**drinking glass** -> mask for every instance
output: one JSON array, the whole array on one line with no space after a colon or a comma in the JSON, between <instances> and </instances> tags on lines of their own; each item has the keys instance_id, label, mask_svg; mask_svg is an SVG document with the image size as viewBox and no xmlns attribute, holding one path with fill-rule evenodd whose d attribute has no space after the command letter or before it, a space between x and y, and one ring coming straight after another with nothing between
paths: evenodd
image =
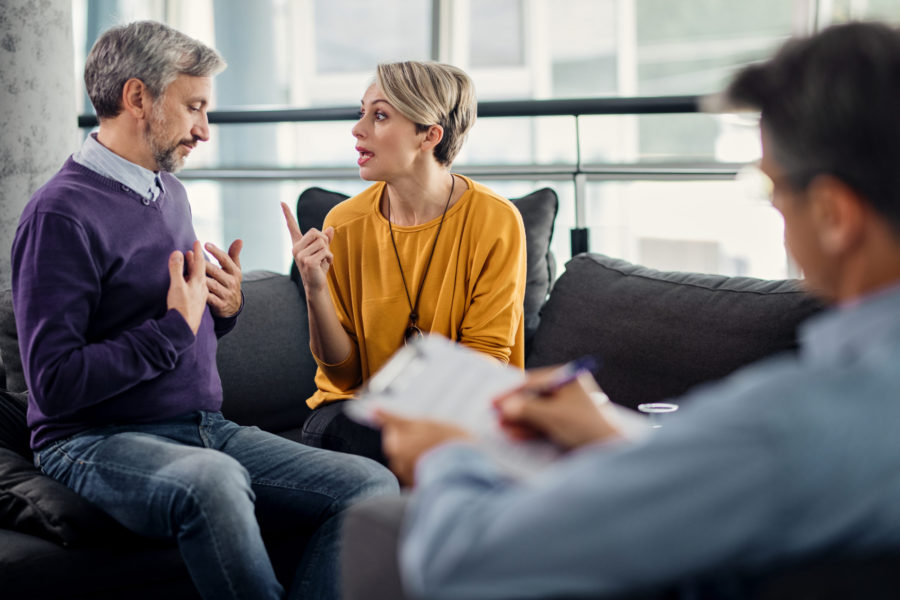
<instances>
[{"instance_id":1,"label":"drinking glass","mask_svg":"<svg viewBox=\"0 0 900 600\"><path fill-rule=\"evenodd\" d=\"M660 402L644 403L637 406L638 410L647 415L649 427L655 429L662 427L661 421L664 415L675 411L679 408L677 404Z\"/></svg>"}]
</instances>

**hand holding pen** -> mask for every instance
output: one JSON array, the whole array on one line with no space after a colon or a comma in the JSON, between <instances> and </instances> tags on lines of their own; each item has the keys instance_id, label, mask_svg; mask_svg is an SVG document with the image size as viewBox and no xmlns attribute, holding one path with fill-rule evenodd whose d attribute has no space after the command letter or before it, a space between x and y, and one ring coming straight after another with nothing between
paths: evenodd
<instances>
[{"instance_id":1,"label":"hand holding pen","mask_svg":"<svg viewBox=\"0 0 900 600\"><path fill-rule=\"evenodd\" d=\"M551 397L568 384L572 383L582 376L586 374L590 375L592 371L596 368L596 361L590 356L585 356L553 369L549 372L552 376L545 382L533 388L529 387L525 388L538 396L545 397Z\"/></svg>"},{"instance_id":2,"label":"hand holding pen","mask_svg":"<svg viewBox=\"0 0 900 600\"><path fill-rule=\"evenodd\" d=\"M565 448L573 448L614 437L620 437L620 433L592 398L591 393L599 392L599 388L591 375L592 359L583 359L558 367L532 371L524 384L497 397L494 401L502 427L512 438L525 439L538 437L547 438Z\"/></svg>"}]
</instances>

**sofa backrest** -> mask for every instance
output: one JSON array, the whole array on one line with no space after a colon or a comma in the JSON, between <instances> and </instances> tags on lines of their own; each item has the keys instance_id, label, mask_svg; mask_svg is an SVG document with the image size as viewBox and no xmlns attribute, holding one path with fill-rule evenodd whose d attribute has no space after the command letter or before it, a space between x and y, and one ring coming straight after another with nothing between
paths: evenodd
<instances>
[{"instance_id":1,"label":"sofa backrest","mask_svg":"<svg viewBox=\"0 0 900 600\"><path fill-rule=\"evenodd\" d=\"M251 271L244 273L243 281L244 307L233 330L218 340L217 363L223 388L223 415L243 425L256 425L264 429L280 433L300 428L310 412L304 401L316 390L314 380L316 365L309 348L309 335L306 303L301 292L288 276L267 271Z\"/></svg>"},{"instance_id":2,"label":"sofa backrest","mask_svg":"<svg viewBox=\"0 0 900 600\"><path fill-rule=\"evenodd\" d=\"M755 278L658 271L598 254L580 254L568 262L541 313L541 320L525 365L530 368L561 363L585 355L593 355L601 365L595 376L612 401L633 408L642 403L677 397L698 384L718 379L745 365L772 354L795 349L797 324L821 309L823 305L802 290L796 280L760 280Z\"/></svg>"}]
</instances>

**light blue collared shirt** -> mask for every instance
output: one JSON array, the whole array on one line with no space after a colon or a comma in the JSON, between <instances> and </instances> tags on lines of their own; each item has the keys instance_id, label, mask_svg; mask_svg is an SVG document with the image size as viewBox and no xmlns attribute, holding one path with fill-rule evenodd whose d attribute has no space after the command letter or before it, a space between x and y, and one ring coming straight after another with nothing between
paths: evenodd
<instances>
[{"instance_id":1,"label":"light blue collared shirt","mask_svg":"<svg viewBox=\"0 0 900 600\"><path fill-rule=\"evenodd\" d=\"M425 454L416 470L417 487L405 517L400 552L401 572L409 592L435 600L455 598L488 599L623 594L709 572L750 572L822 552L845 556L875 554L900 547L900 286L812 317L800 330L801 353L770 358L681 398L682 409L642 441L592 445L573 452L530 480L512 481L472 444L450 443Z\"/></svg>"},{"instance_id":2,"label":"light blue collared shirt","mask_svg":"<svg viewBox=\"0 0 900 600\"><path fill-rule=\"evenodd\" d=\"M91 133L86 138L80 149L73 156L74 161L104 176L123 184L147 200L155 202L162 191L162 182L157 173L124 159L101 144L96 138L96 133Z\"/></svg>"}]
</instances>

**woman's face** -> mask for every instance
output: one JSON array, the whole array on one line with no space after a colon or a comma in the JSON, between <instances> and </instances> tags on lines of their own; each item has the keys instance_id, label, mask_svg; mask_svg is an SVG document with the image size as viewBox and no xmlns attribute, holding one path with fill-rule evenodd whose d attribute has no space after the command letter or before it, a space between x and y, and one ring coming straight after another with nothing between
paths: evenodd
<instances>
[{"instance_id":1,"label":"woman's face","mask_svg":"<svg viewBox=\"0 0 900 600\"><path fill-rule=\"evenodd\" d=\"M356 140L356 149L359 154L358 161L361 176L364 180L381 181L389 181L395 177L412 172L423 154L422 143L426 134L417 132L415 124L388 103L377 84L372 84L365 93L361 103L360 118L351 131Z\"/></svg>"}]
</instances>

